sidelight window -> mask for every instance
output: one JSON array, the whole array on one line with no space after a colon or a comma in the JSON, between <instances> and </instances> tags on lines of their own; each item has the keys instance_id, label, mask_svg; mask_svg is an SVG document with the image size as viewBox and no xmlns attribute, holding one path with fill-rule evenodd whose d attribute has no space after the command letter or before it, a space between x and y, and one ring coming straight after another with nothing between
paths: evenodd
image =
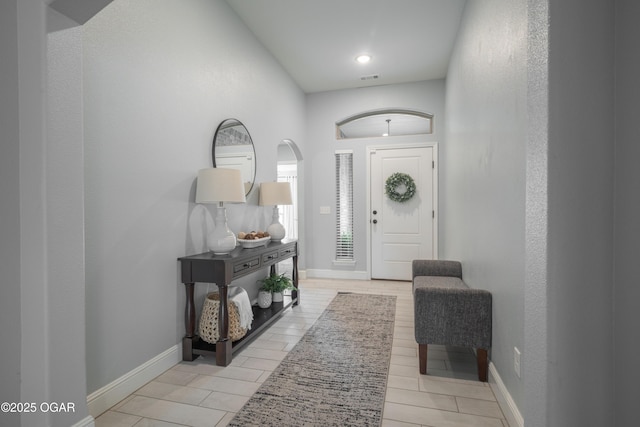
<instances>
[{"instance_id":1,"label":"sidelight window","mask_svg":"<svg viewBox=\"0 0 640 427\"><path fill-rule=\"evenodd\" d=\"M353 151L337 151L335 155L336 179L336 260L341 260L346 261L354 259L353 236Z\"/></svg>"}]
</instances>

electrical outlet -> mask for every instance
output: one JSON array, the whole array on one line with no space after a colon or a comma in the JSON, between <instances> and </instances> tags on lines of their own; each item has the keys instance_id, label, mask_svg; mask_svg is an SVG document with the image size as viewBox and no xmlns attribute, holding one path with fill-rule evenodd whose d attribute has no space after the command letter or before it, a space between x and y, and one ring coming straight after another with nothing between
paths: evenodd
<instances>
[{"instance_id":1,"label":"electrical outlet","mask_svg":"<svg viewBox=\"0 0 640 427\"><path fill-rule=\"evenodd\" d=\"M331 212L330 206L320 206L320 214L327 215L325 214L330 214Z\"/></svg>"},{"instance_id":2,"label":"electrical outlet","mask_svg":"<svg viewBox=\"0 0 640 427\"><path fill-rule=\"evenodd\" d=\"M521 353L517 347L514 347L514 368L515 372L519 379L521 376Z\"/></svg>"}]
</instances>

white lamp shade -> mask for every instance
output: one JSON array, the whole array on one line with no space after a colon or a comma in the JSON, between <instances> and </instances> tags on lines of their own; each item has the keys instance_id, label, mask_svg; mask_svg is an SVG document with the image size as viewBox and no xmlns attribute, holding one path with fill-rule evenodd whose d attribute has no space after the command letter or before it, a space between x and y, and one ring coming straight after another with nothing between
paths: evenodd
<instances>
[{"instance_id":1,"label":"white lamp shade","mask_svg":"<svg viewBox=\"0 0 640 427\"><path fill-rule=\"evenodd\" d=\"M242 179L240 170L225 168L210 168L206 169L201 169L198 173L195 203L205 203L228 202L242 203L246 202L244 185Z\"/></svg>"},{"instance_id":2,"label":"white lamp shade","mask_svg":"<svg viewBox=\"0 0 640 427\"><path fill-rule=\"evenodd\" d=\"M286 182L263 182L260 186L260 197L259 204L262 206L267 206L271 205L275 206L280 205L289 205L293 204L292 200L290 183Z\"/></svg>"}]
</instances>

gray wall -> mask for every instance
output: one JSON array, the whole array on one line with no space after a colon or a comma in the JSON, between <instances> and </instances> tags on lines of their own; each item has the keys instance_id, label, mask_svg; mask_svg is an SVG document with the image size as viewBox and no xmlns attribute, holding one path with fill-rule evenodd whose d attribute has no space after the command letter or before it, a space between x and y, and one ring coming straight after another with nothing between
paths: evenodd
<instances>
[{"instance_id":1,"label":"gray wall","mask_svg":"<svg viewBox=\"0 0 640 427\"><path fill-rule=\"evenodd\" d=\"M2 22L3 35L2 110L2 132L8 141L2 144L2 262L10 262L11 266L2 266L3 278L10 281L2 286L2 317L3 356L2 379L3 401L18 402L74 402L76 412L55 414L39 410L9 419L2 414L2 425L67 426L87 417L84 345L84 299L82 203L82 117L78 92L82 82L79 73L66 74L70 62L79 71L80 31L47 34L53 19L59 24L76 25L62 16L53 16L43 1L24 1L11 4L3 3ZM65 56L59 57L54 54L61 45L65 45Z\"/></svg>"},{"instance_id":2,"label":"gray wall","mask_svg":"<svg viewBox=\"0 0 640 427\"><path fill-rule=\"evenodd\" d=\"M527 352L523 364L524 385L523 396L524 405L519 408L528 425L546 426L549 401L548 396L548 358L547 279L548 221L547 217L548 203L548 109L548 33L549 21L547 0L527 0L528 16L527 112L528 128L526 146L526 199L525 230L526 244L524 288L524 340Z\"/></svg>"},{"instance_id":3,"label":"gray wall","mask_svg":"<svg viewBox=\"0 0 640 427\"><path fill-rule=\"evenodd\" d=\"M614 91L614 2L550 1L549 54L548 215L548 295L548 373L548 426L586 425L609 425L614 415L612 309L613 261Z\"/></svg>"},{"instance_id":4,"label":"gray wall","mask_svg":"<svg viewBox=\"0 0 640 427\"><path fill-rule=\"evenodd\" d=\"M211 143L217 124L231 116L245 123L254 140L257 162L257 182L276 180L277 144L284 138L293 139L304 151L304 95L301 91L223 1L116 0L84 25L84 71L86 235L87 384L89 394L179 343L184 333L184 288L179 282L177 257L205 251L204 236L210 219L210 208L194 204L194 181L198 169L212 166ZM272 211L258 206L257 185L245 205L228 205L229 227L236 231L266 228ZM257 292L255 275L244 279L252 294ZM216 287L198 286L198 307L207 290Z\"/></svg>"},{"instance_id":5,"label":"gray wall","mask_svg":"<svg viewBox=\"0 0 640 427\"><path fill-rule=\"evenodd\" d=\"M444 183L440 197L445 201L440 223L443 231L441 258L461 260L463 267L463 277L470 286L490 290L493 295L493 340L490 358L519 408L523 405L523 379L517 377L513 368L514 346L522 352L522 361L526 362L527 350L524 344L524 328L525 188L526 115L527 17L525 1L494 0L467 3L447 78L447 109L446 148L443 152L441 167Z\"/></svg>"},{"instance_id":6,"label":"gray wall","mask_svg":"<svg viewBox=\"0 0 640 427\"><path fill-rule=\"evenodd\" d=\"M86 374L85 370L78 372L79 367L84 367L85 357L85 305L84 210L82 204L84 197L83 145L82 68L82 28L77 26L69 30L49 33L47 47L48 59L47 88L48 96L46 163L46 185L47 238L46 242L48 287L46 295L46 323L50 366L56 367L49 372L52 391L62 402L78 402L80 409L79 413L56 414L54 425L60 426L71 425L78 415L88 415L83 407L85 402ZM74 357L69 357L69 349L73 349Z\"/></svg>"},{"instance_id":7,"label":"gray wall","mask_svg":"<svg viewBox=\"0 0 640 427\"><path fill-rule=\"evenodd\" d=\"M613 271L614 177L613 4L606 2L487 1L469 2L447 80L447 154L444 167L449 174L444 194L447 198L444 228L444 255L463 259L465 277L473 286L490 288L494 295L494 340L491 358L528 425L562 426L573 425L611 425L614 414L614 352L633 349L613 342ZM524 377L520 380L512 373L513 346L523 346ZM625 284L617 280L616 287L624 298L635 295L626 284L631 273L622 269L626 262L618 260ZM629 226L626 210L637 208L635 203L618 202L616 209ZM621 240L617 249L627 251L635 240ZM619 180L617 192L626 195L631 189ZM623 135L627 143L635 130L629 127ZM624 327L617 327L617 336L631 333ZM634 321L629 309L618 315ZM617 174L625 177L631 168L630 164ZM622 145L624 155L628 154L631 144ZM623 103L633 105L630 97Z\"/></svg>"},{"instance_id":8,"label":"gray wall","mask_svg":"<svg viewBox=\"0 0 640 427\"><path fill-rule=\"evenodd\" d=\"M0 340L3 344L0 349L0 402L20 401L21 322L20 287L20 201L19 170L18 85L17 8L16 1L5 1L0 3L0 51L3 59L0 63L0 120L0 195L0 268L1 275L0 290ZM19 415L0 413L0 424L9 427L19 425Z\"/></svg>"},{"instance_id":9,"label":"gray wall","mask_svg":"<svg viewBox=\"0 0 640 427\"><path fill-rule=\"evenodd\" d=\"M9 418L2 415L2 425L64 426L87 421L86 395L178 343L183 333L184 290L179 286L176 257L200 247L208 210L193 206L193 179L198 168L210 166L210 142L216 126L223 119L234 115L247 123L257 144L258 180L274 180L277 143L284 138L294 139L302 149L304 95L231 12L225 2L192 2L191 14L208 13L189 29L199 30L200 40L187 42L201 50L197 53L181 51L195 61L190 64L166 64L165 48L177 57L184 28L173 26L178 36L141 57L145 74L137 74L125 57L111 51L107 56L125 75L124 83L132 86L125 99L105 95L104 104L92 103L93 82L114 88L113 95L123 94L106 75L81 73L83 65L91 71L91 54L83 64L83 56L96 46L83 47L83 28L48 7L41 0L2 3L2 80L0 84L2 119L2 241L1 333L3 342L1 375L3 401L74 402L77 411L67 414L38 413ZM96 222L121 239L113 251L131 245L134 251L111 257L95 251ZM259 207L236 207L234 218L243 218L238 226L269 220ZM130 232L142 215L152 223L156 214L166 220L165 210L172 219L152 232L140 225L140 232ZM88 1L55 3L71 15L83 15L79 23L85 23ZM91 123L106 126L99 117L130 138L114 139L122 135L109 128L102 140L89 138L95 131ZM87 222L87 259L85 264L83 210L96 217ZM119 142L128 153L116 159L107 156L110 149ZM115 215L106 219L101 204L117 203ZM85 265L87 270L87 343L85 355ZM151 73L163 68L171 75L161 75L145 86ZM178 97L177 103L159 103L168 92ZM90 10L98 10L109 1L92 0ZM152 326L146 345L139 346L139 338ZM155 272L134 283L141 270ZM265 113L263 106L276 100L276 108ZM103 200L92 193L103 191L101 178L106 182ZM140 110L133 111L126 101L139 102ZM135 263L121 261L135 251ZM83 165L84 147L87 151L87 177ZM153 2L160 9L176 4ZM140 211L139 199L151 211ZM156 320L137 322L148 314ZM82 102L90 103L83 118ZM104 164L95 159L104 150ZM92 358L102 350L107 358ZM163 24L171 26L165 10ZM126 183L114 191L113 182ZM176 315L167 319L165 308ZM228 64L221 76L214 73ZM126 115L108 108L122 108ZM84 205L85 189L90 200ZM257 203L257 192L249 198ZM138 79L138 88L130 81ZM101 266L108 266L105 276Z\"/></svg>"},{"instance_id":10,"label":"gray wall","mask_svg":"<svg viewBox=\"0 0 640 427\"><path fill-rule=\"evenodd\" d=\"M305 188L307 201L304 207L307 222L306 229L308 238L305 244L308 270L323 270L319 275L325 275L342 268L332 264L335 257L335 151L341 149L352 149L354 154L354 253L356 265L347 269L346 274L350 272L366 272L369 261L366 256L366 239L369 215L366 211L366 146L394 144L415 141L415 137L376 138L337 140L335 122L365 111L392 107L413 109L434 114L434 133L418 139L423 142L442 142L444 134L444 80L434 80L407 84L393 85L308 94L306 105L306 134L305 173L309 178ZM319 213L320 206L331 206L331 215L323 215Z\"/></svg>"},{"instance_id":11,"label":"gray wall","mask_svg":"<svg viewBox=\"0 0 640 427\"><path fill-rule=\"evenodd\" d=\"M637 368L637 356L640 352L640 336L637 331L637 327L640 323L640 311L637 306L640 299L640 289L637 270L638 258L640 251L640 199L637 192L640 187L640 169L637 164L640 157L640 121L640 86L637 81L640 71L640 52L637 47L640 36L640 27L638 23L640 16L640 3L634 0L617 0L616 5L616 73L615 108L616 116L615 127L616 135L615 158L615 218L614 251L615 255L614 312L614 362L615 370L614 409L616 421L615 425L622 427L632 426L637 423L638 387L640 380L640 372Z\"/></svg>"}]
</instances>

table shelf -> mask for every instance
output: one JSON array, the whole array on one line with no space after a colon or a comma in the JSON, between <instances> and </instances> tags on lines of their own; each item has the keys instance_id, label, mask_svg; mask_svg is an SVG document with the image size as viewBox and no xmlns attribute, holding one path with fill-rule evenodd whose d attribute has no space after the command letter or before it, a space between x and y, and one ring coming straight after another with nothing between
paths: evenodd
<instances>
[{"instance_id":1,"label":"table shelf","mask_svg":"<svg viewBox=\"0 0 640 427\"><path fill-rule=\"evenodd\" d=\"M268 308L261 308L256 305L252 306L253 316L253 320L251 329L249 329L244 337L236 341L232 342L232 354L241 349L250 343L255 339L267 328L281 316L288 308L293 306L296 301L289 296L285 295L282 302L275 302ZM192 352L194 356L200 355L209 356L215 356L216 350L216 343L210 343L203 340L196 336L192 343Z\"/></svg>"}]
</instances>

